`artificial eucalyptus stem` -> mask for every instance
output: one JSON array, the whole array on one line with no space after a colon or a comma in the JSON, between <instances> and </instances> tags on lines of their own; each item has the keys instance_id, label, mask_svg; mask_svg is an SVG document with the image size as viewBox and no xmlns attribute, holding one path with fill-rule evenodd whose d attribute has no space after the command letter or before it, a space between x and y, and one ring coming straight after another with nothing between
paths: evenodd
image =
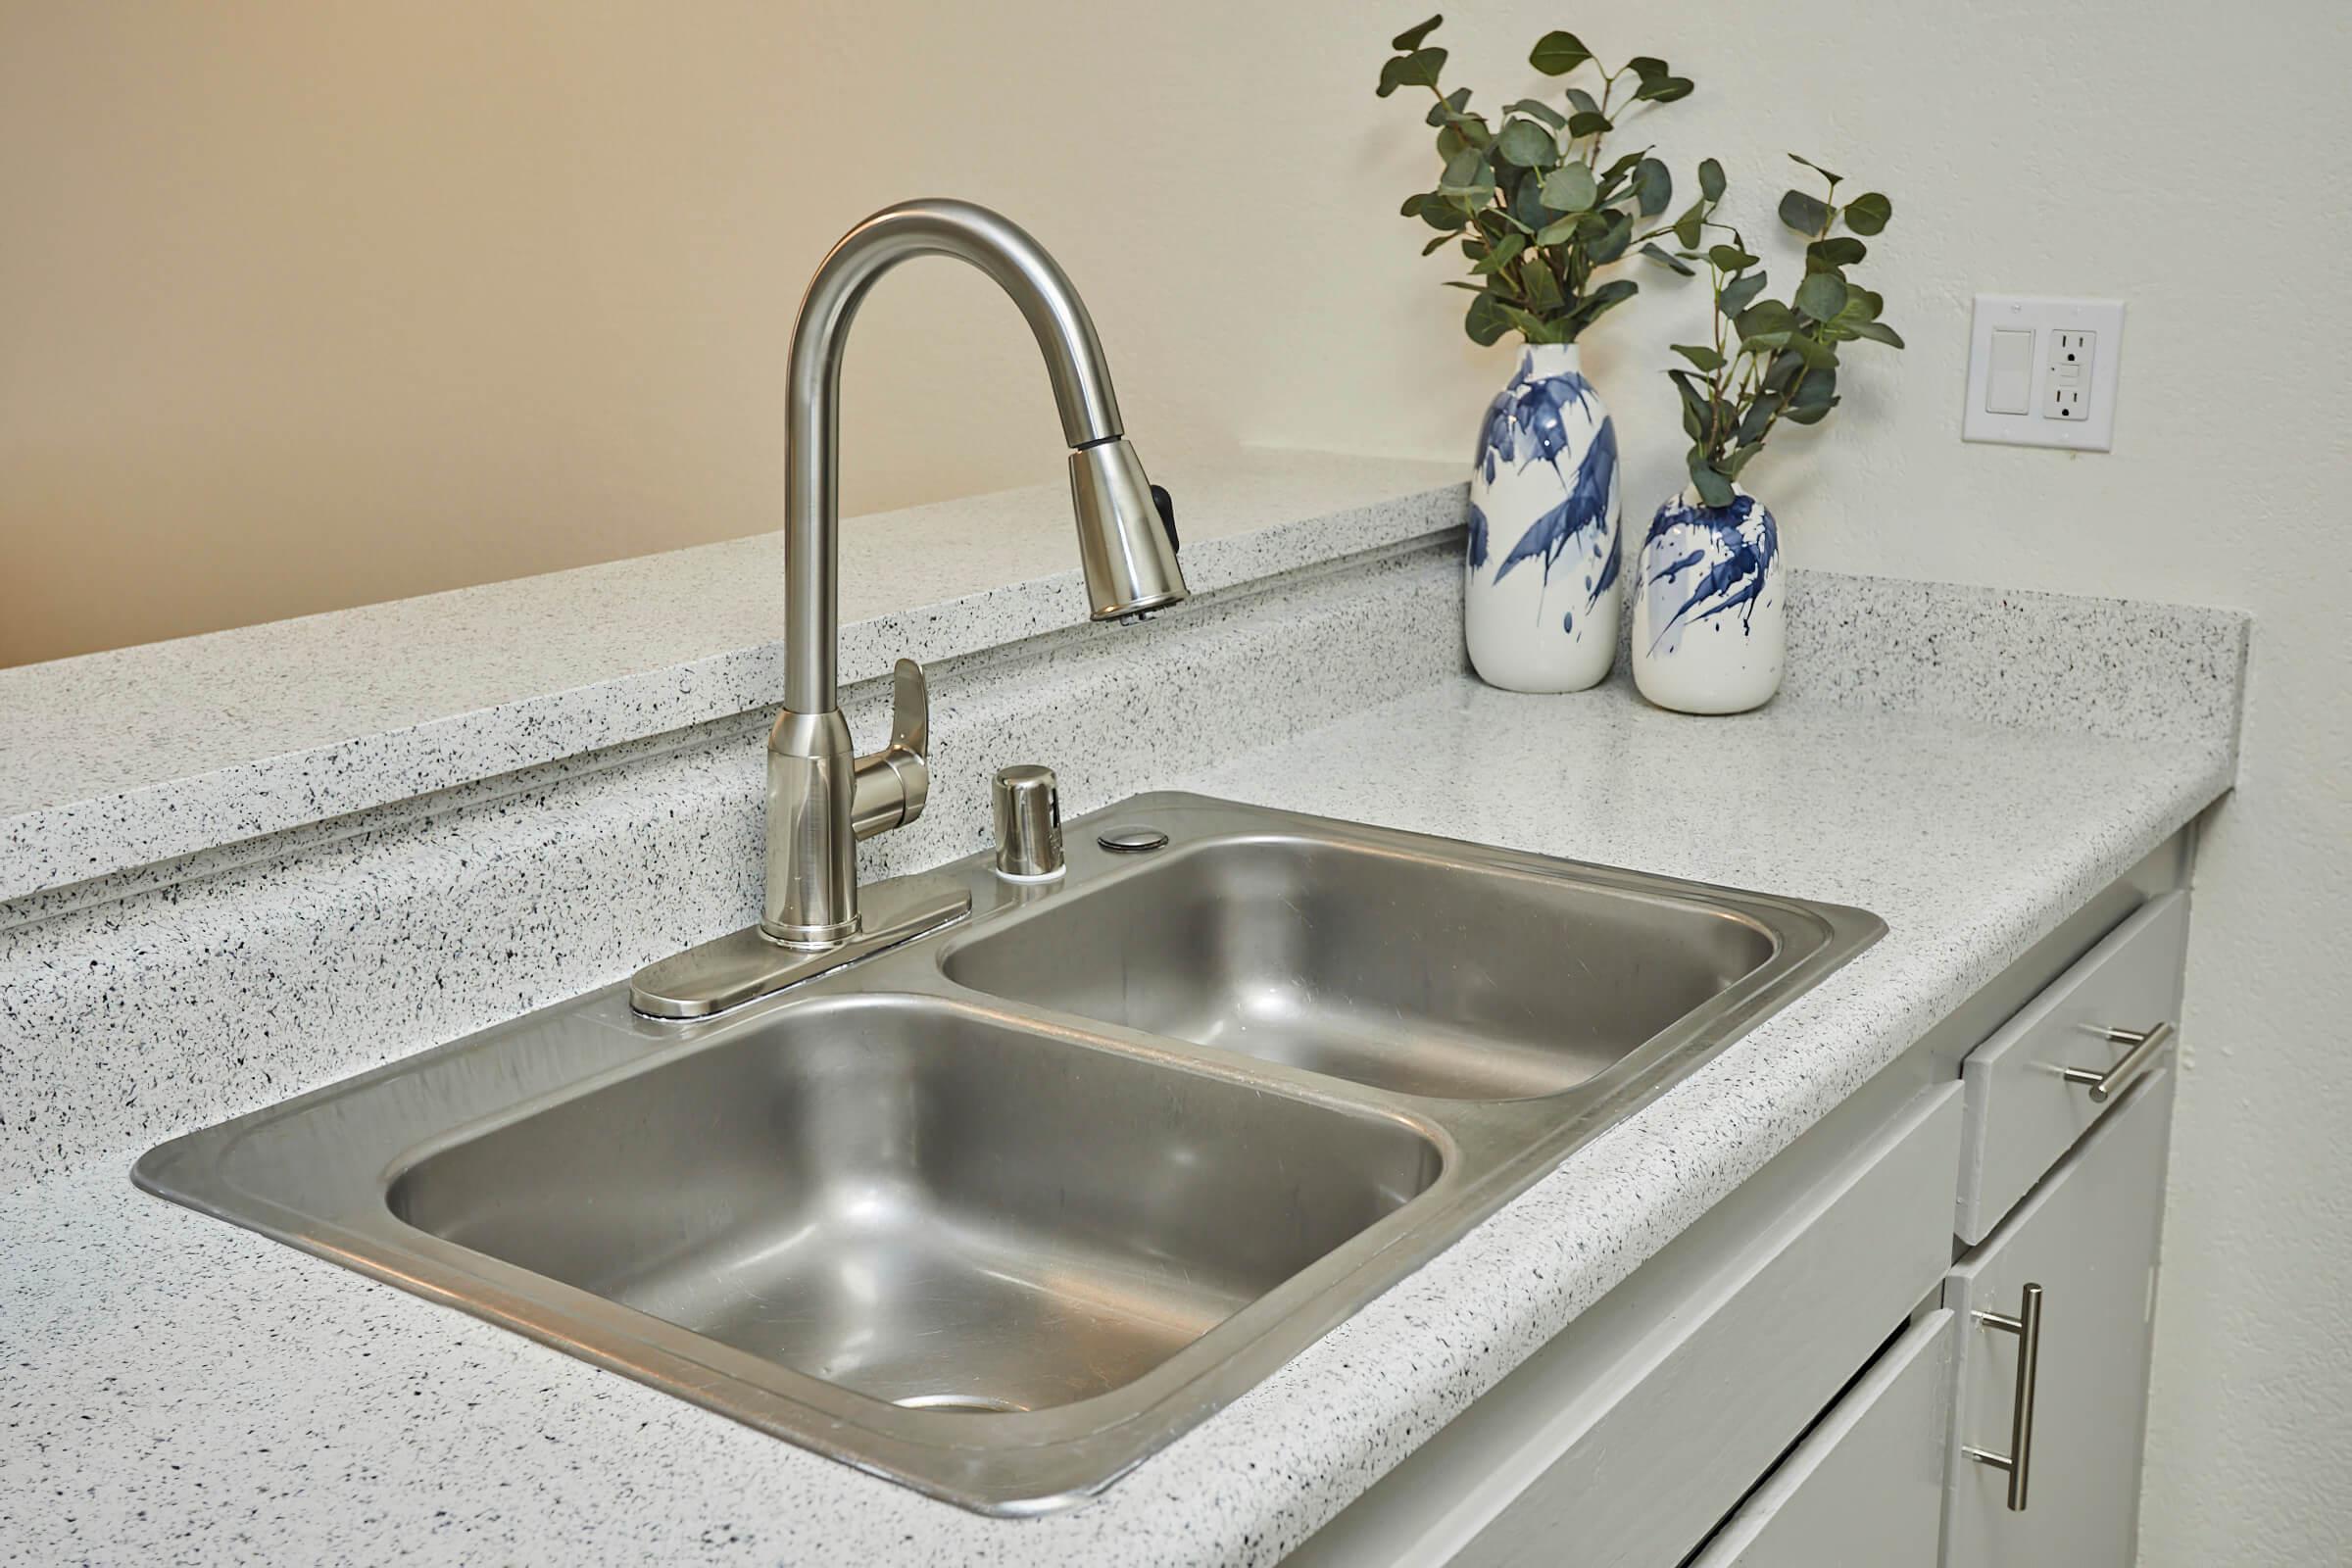
<instances>
[{"instance_id":1,"label":"artificial eucalyptus stem","mask_svg":"<svg viewBox=\"0 0 2352 1568\"><path fill-rule=\"evenodd\" d=\"M1570 82L1560 89L1568 113L1534 98L1506 104L1499 128L1469 109L1470 90L1440 86L1448 52L1426 41L1444 19L1434 17L1395 37L1376 93L1385 98L1400 86L1423 85L1435 100L1424 120L1436 129L1442 172L1436 189L1407 197L1400 211L1438 231L1423 249L1426 256L1453 241L1472 264L1474 281L1449 283L1474 294L1463 323L1467 334L1484 346L1516 329L1529 343L1569 343L1603 314L1639 292L1632 278L1594 282L1597 273L1670 230L1670 225L1636 233L1638 220L1656 219L1672 203L1672 174L1646 148L1602 165L1606 137L1639 105L1671 102L1690 94L1693 84L1654 57L1637 57L1611 72L1575 35L1555 29L1537 41L1529 64L1546 76L1566 77L1590 65L1599 78L1600 95ZM1619 85L1629 74L1637 83L1630 99L1618 102Z\"/></svg>"},{"instance_id":2,"label":"artificial eucalyptus stem","mask_svg":"<svg viewBox=\"0 0 2352 1568\"><path fill-rule=\"evenodd\" d=\"M1784 417L1793 424L1818 424L1841 400L1837 390L1839 344L1866 338L1900 350L1903 339L1881 319L1883 297L1850 281L1845 271L1869 254L1862 237L1881 233L1892 215L1888 198L1874 191L1838 207L1835 194L1843 177L1792 154L1791 158L1826 181L1823 196L1790 188L1778 207L1783 223L1805 239L1805 277L1787 301L1760 297L1768 279L1737 227L1716 218L1727 185L1720 164L1710 158L1699 166L1700 198L1670 225L1679 249L1645 246L1643 255L1685 276L1697 275L1692 263L1705 263L1713 305L1710 345L1673 345L1691 368L1668 370L1682 399L1684 427L1692 440L1686 466L1704 506L1730 506L1736 480ZM1700 250L1710 229L1730 238Z\"/></svg>"}]
</instances>

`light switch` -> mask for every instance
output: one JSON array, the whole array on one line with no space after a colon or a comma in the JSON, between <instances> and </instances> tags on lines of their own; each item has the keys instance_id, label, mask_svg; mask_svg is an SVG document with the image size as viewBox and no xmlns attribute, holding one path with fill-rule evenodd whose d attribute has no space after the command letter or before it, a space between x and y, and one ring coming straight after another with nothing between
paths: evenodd
<instances>
[{"instance_id":1,"label":"light switch","mask_svg":"<svg viewBox=\"0 0 2352 1568\"><path fill-rule=\"evenodd\" d=\"M2033 384L2033 351L2035 333L2029 329L1996 329L1991 333L1989 361L1985 384L1985 411L1996 414L2021 415L2030 412Z\"/></svg>"}]
</instances>

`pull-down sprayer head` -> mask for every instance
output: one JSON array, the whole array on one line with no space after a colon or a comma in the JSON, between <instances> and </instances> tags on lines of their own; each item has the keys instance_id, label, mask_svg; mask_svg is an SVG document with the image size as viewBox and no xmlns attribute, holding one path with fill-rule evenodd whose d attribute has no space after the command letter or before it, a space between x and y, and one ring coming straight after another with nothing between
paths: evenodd
<instances>
[{"instance_id":1,"label":"pull-down sprayer head","mask_svg":"<svg viewBox=\"0 0 2352 1568\"><path fill-rule=\"evenodd\" d=\"M1071 452L1069 461L1073 502L1092 617L1099 621L1140 614L1183 601L1188 592L1176 556L1172 517L1164 508L1164 492L1154 492L1132 446L1122 437L1090 443Z\"/></svg>"}]
</instances>

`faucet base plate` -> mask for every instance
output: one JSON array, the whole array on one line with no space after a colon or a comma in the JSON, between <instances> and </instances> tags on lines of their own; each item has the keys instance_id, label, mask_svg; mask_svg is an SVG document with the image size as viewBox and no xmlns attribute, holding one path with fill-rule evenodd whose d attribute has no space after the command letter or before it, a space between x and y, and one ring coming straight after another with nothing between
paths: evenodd
<instances>
[{"instance_id":1,"label":"faucet base plate","mask_svg":"<svg viewBox=\"0 0 2352 1568\"><path fill-rule=\"evenodd\" d=\"M811 951L783 947L753 925L704 943L639 970L630 981L630 1004L635 1011L651 1018L679 1021L710 1017L858 960L963 918L971 909L971 894L961 886L918 876L877 883L862 890L860 922L858 931L834 947Z\"/></svg>"}]
</instances>

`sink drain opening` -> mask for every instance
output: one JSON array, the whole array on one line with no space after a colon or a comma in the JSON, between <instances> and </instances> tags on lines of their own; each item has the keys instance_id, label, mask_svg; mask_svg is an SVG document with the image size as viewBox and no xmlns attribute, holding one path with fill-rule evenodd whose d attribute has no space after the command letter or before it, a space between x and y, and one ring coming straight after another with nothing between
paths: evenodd
<instances>
[{"instance_id":1,"label":"sink drain opening","mask_svg":"<svg viewBox=\"0 0 2352 1568\"><path fill-rule=\"evenodd\" d=\"M1011 1401L983 1396L957 1393L935 1393L909 1396L892 1400L895 1404L903 1408L969 1413L1023 1413L1028 1407Z\"/></svg>"}]
</instances>

